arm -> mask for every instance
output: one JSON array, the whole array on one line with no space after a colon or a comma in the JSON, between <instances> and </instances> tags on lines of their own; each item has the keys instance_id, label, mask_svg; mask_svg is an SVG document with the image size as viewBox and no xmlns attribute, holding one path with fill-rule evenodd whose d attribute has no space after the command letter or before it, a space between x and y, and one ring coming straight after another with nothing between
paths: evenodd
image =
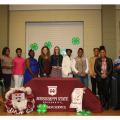
<instances>
[{"instance_id":1,"label":"arm","mask_svg":"<svg viewBox=\"0 0 120 120\"><path fill-rule=\"evenodd\" d=\"M43 68L42 59L40 55L38 59L39 72L42 73L43 73Z\"/></svg>"},{"instance_id":2,"label":"arm","mask_svg":"<svg viewBox=\"0 0 120 120\"><path fill-rule=\"evenodd\" d=\"M2 57L1 60L1 65L2 69L12 69L13 66L12 65L10 66L4 64L4 57Z\"/></svg>"},{"instance_id":3,"label":"arm","mask_svg":"<svg viewBox=\"0 0 120 120\"><path fill-rule=\"evenodd\" d=\"M66 57L64 57L62 63L62 72L64 75L68 75L67 66L67 64L68 60L67 62Z\"/></svg>"},{"instance_id":4,"label":"arm","mask_svg":"<svg viewBox=\"0 0 120 120\"><path fill-rule=\"evenodd\" d=\"M26 59L25 63L26 67L29 71L32 76L34 77L34 75L30 67L30 63L29 59Z\"/></svg>"},{"instance_id":5,"label":"arm","mask_svg":"<svg viewBox=\"0 0 120 120\"><path fill-rule=\"evenodd\" d=\"M110 65L109 69L110 68L108 72L107 71L107 76L110 76L112 74L113 70L113 64L112 59L109 58L109 67Z\"/></svg>"},{"instance_id":6,"label":"arm","mask_svg":"<svg viewBox=\"0 0 120 120\"><path fill-rule=\"evenodd\" d=\"M100 71L97 69L102 66L98 66L99 64L98 65L99 59L96 59L95 62L94 68L95 72L98 76L101 76L101 71Z\"/></svg>"},{"instance_id":7,"label":"arm","mask_svg":"<svg viewBox=\"0 0 120 120\"><path fill-rule=\"evenodd\" d=\"M90 58L89 61L89 68L90 76L94 77L92 76L94 76L93 73L93 67L92 62L92 58Z\"/></svg>"},{"instance_id":8,"label":"arm","mask_svg":"<svg viewBox=\"0 0 120 120\"><path fill-rule=\"evenodd\" d=\"M76 73L77 75L78 71L75 67L76 63L75 59L74 58L71 63L71 65L72 71Z\"/></svg>"},{"instance_id":9,"label":"arm","mask_svg":"<svg viewBox=\"0 0 120 120\"><path fill-rule=\"evenodd\" d=\"M88 59L86 57L86 63L87 67L85 71L86 75L87 73L88 75L89 69Z\"/></svg>"}]
</instances>

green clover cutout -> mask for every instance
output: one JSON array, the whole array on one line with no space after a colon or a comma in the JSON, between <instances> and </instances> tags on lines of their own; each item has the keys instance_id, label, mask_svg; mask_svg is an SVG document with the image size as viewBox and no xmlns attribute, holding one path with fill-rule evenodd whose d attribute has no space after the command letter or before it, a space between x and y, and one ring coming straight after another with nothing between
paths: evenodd
<instances>
[{"instance_id":1,"label":"green clover cutout","mask_svg":"<svg viewBox=\"0 0 120 120\"><path fill-rule=\"evenodd\" d=\"M37 112L39 113L43 113L47 112L47 110L48 106L45 104L38 104L37 107Z\"/></svg>"},{"instance_id":2,"label":"green clover cutout","mask_svg":"<svg viewBox=\"0 0 120 120\"><path fill-rule=\"evenodd\" d=\"M72 44L75 45L79 45L80 43L80 38L78 37L73 37L72 40Z\"/></svg>"},{"instance_id":3,"label":"green clover cutout","mask_svg":"<svg viewBox=\"0 0 120 120\"><path fill-rule=\"evenodd\" d=\"M82 111L75 113L78 115L83 116L87 116L91 115L91 112L90 111L82 110Z\"/></svg>"},{"instance_id":4,"label":"green clover cutout","mask_svg":"<svg viewBox=\"0 0 120 120\"><path fill-rule=\"evenodd\" d=\"M52 48L52 44L51 41L48 41L44 43L44 46L47 46L50 50Z\"/></svg>"},{"instance_id":5,"label":"green clover cutout","mask_svg":"<svg viewBox=\"0 0 120 120\"><path fill-rule=\"evenodd\" d=\"M35 51L38 50L38 44L36 43L34 43L30 45L30 48Z\"/></svg>"}]
</instances>

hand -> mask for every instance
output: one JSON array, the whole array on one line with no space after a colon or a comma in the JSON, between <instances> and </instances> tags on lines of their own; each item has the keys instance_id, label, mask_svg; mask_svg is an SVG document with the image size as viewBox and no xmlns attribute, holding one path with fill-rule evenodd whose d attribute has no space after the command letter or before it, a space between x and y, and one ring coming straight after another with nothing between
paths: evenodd
<instances>
[{"instance_id":1,"label":"hand","mask_svg":"<svg viewBox=\"0 0 120 120\"><path fill-rule=\"evenodd\" d=\"M11 69L13 67L11 66L3 66L4 69Z\"/></svg>"},{"instance_id":2,"label":"hand","mask_svg":"<svg viewBox=\"0 0 120 120\"><path fill-rule=\"evenodd\" d=\"M96 73L94 73L90 76L93 78L96 78Z\"/></svg>"},{"instance_id":3,"label":"hand","mask_svg":"<svg viewBox=\"0 0 120 120\"><path fill-rule=\"evenodd\" d=\"M57 66L52 66L52 68L57 68Z\"/></svg>"},{"instance_id":4,"label":"hand","mask_svg":"<svg viewBox=\"0 0 120 120\"><path fill-rule=\"evenodd\" d=\"M86 76L86 73L84 72L82 72L81 76L84 77Z\"/></svg>"},{"instance_id":5,"label":"hand","mask_svg":"<svg viewBox=\"0 0 120 120\"><path fill-rule=\"evenodd\" d=\"M115 68L118 70L120 70L120 65Z\"/></svg>"},{"instance_id":6,"label":"hand","mask_svg":"<svg viewBox=\"0 0 120 120\"><path fill-rule=\"evenodd\" d=\"M59 67L57 68L61 70L63 68L61 66L57 66Z\"/></svg>"},{"instance_id":7,"label":"hand","mask_svg":"<svg viewBox=\"0 0 120 120\"><path fill-rule=\"evenodd\" d=\"M101 76L102 79L105 79L107 76L104 72Z\"/></svg>"}]
</instances>

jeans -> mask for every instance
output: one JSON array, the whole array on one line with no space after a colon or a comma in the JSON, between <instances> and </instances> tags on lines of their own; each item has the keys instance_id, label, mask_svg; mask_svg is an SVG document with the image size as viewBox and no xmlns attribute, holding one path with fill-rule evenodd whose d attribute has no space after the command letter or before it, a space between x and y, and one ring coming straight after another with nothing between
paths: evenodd
<instances>
[{"instance_id":1,"label":"jeans","mask_svg":"<svg viewBox=\"0 0 120 120\"><path fill-rule=\"evenodd\" d=\"M5 92L6 92L10 89L11 83L11 76L13 75L9 74L3 74L4 84L5 88Z\"/></svg>"},{"instance_id":2,"label":"jeans","mask_svg":"<svg viewBox=\"0 0 120 120\"><path fill-rule=\"evenodd\" d=\"M13 75L15 83L15 88L18 88L23 86L23 75Z\"/></svg>"},{"instance_id":3,"label":"jeans","mask_svg":"<svg viewBox=\"0 0 120 120\"><path fill-rule=\"evenodd\" d=\"M96 78L91 77L92 90L92 91L96 96L96 92L97 84Z\"/></svg>"},{"instance_id":4,"label":"jeans","mask_svg":"<svg viewBox=\"0 0 120 120\"><path fill-rule=\"evenodd\" d=\"M88 87L88 81L89 79L87 74L85 77L79 75L75 75L76 78L79 78L81 83L85 85L85 87Z\"/></svg>"}]
</instances>

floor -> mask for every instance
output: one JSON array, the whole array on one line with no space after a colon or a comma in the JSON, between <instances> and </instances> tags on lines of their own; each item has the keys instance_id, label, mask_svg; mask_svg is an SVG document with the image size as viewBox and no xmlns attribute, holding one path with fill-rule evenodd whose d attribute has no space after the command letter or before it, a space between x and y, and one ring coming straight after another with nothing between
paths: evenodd
<instances>
[{"instance_id":1,"label":"floor","mask_svg":"<svg viewBox=\"0 0 120 120\"><path fill-rule=\"evenodd\" d=\"M42 113L38 113L35 111L33 112L29 113L31 114L26 114L23 116L76 116L76 113L74 112L50 112ZM95 116L120 116L120 110L114 110L110 109L101 113L93 113L90 115ZM4 111L4 105L3 101L0 101L0 116L13 116L13 115L8 113Z\"/></svg>"}]
</instances>

